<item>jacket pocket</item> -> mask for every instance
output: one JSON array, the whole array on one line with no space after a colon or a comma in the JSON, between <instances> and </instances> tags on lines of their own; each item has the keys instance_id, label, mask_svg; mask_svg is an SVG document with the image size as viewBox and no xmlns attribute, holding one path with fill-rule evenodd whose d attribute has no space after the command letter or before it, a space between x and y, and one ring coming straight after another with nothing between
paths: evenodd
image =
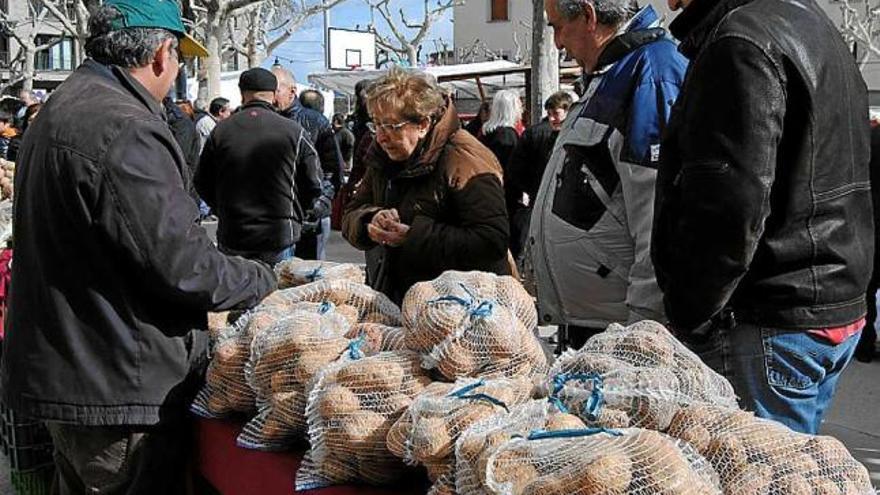
<instances>
[{"instance_id":1,"label":"jacket pocket","mask_svg":"<svg viewBox=\"0 0 880 495\"><path fill-rule=\"evenodd\" d=\"M698 179L702 177L712 177L726 174L731 166L726 162L705 160L707 161L697 161L684 163L675 178L674 184L679 185L683 180L692 179Z\"/></svg>"},{"instance_id":2,"label":"jacket pocket","mask_svg":"<svg viewBox=\"0 0 880 495\"><path fill-rule=\"evenodd\" d=\"M567 223L588 232L602 217L608 210L607 204L620 182L609 150L603 141L593 146L565 145L565 157L563 165L556 178L556 189L553 200L552 212Z\"/></svg>"}]
</instances>

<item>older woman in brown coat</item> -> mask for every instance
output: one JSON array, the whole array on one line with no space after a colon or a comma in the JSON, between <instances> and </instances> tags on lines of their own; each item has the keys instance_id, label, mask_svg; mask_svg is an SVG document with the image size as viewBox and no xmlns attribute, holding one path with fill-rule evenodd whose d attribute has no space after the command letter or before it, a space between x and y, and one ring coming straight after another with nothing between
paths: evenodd
<instances>
[{"instance_id":1,"label":"older woman in brown coat","mask_svg":"<svg viewBox=\"0 0 880 495\"><path fill-rule=\"evenodd\" d=\"M414 283L435 278L447 270L479 270L510 275L507 250L509 235L501 168L495 156L475 138L460 128L455 108L438 87L421 74L394 68L370 87L367 101L377 138L366 154L367 172L356 194L347 206L343 221L343 235L354 247L367 251L368 282L397 302Z\"/></svg>"}]
</instances>

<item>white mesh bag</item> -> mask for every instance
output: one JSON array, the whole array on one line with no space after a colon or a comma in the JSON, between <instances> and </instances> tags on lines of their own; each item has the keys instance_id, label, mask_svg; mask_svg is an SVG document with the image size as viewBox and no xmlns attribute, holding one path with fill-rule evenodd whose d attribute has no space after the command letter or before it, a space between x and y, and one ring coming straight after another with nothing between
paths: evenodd
<instances>
[{"instance_id":1,"label":"white mesh bag","mask_svg":"<svg viewBox=\"0 0 880 495\"><path fill-rule=\"evenodd\" d=\"M284 289L304 285L321 280L342 280L365 285L365 270L361 265L346 263L338 263L320 260L304 260L297 258L292 259L283 261L275 265L275 271L278 278L280 289Z\"/></svg>"},{"instance_id":2,"label":"white mesh bag","mask_svg":"<svg viewBox=\"0 0 880 495\"><path fill-rule=\"evenodd\" d=\"M411 403L414 397L424 391L431 381L419 365L418 355L409 351L382 352L362 359L342 360L322 371L309 394L306 412L311 447L304 459L296 478L296 490L308 490L336 484L359 482L376 485L386 485L399 480L406 470L404 463L387 449L386 438L391 427Z\"/></svg>"},{"instance_id":3,"label":"white mesh bag","mask_svg":"<svg viewBox=\"0 0 880 495\"><path fill-rule=\"evenodd\" d=\"M689 443L713 465L719 476L726 495L868 495L874 493L868 471L852 457L844 445L832 437L808 435L794 432L780 423L757 418L753 414L742 411L734 411L710 405L692 405L677 412L667 433Z\"/></svg>"},{"instance_id":4,"label":"white mesh bag","mask_svg":"<svg viewBox=\"0 0 880 495\"><path fill-rule=\"evenodd\" d=\"M223 417L235 412L252 413L255 409L255 393L248 383L245 374L245 365L250 357L251 345L255 336L267 331L287 315L294 311L306 311L318 314L322 309L322 305L317 303L297 303L281 307L267 302L276 292L253 310L244 314L233 323L212 336L212 353L206 376L206 383L196 396L190 410L200 416L210 418Z\"/></svg>"},{"instance_id":5,"label":"white mesh bag","mask_svg":"<svg viewBox=\"0 0 880 495\"><path fill-rule=\"evenodd\" d=\"M736 410L737 404L733 389L727 380L713 371L658 323L651 321L643 321L626 327L615 324L610 325L606 331L593 337L579 351L569 351L560 356L551 368L549 392L561 410L569 410L586 421L588 425L611 428L636 427L664 431L679 408L692 403L709 403Z\"/></svg>"},{"instance_id":6,"label":"white mesh bag","mask_svg":"<svg viewBox=\"0 0 880 495\"><path fill-rule=\"evenodd\" d=\"M651 430L586 428L553 431L541 430L531 432L525 436L510 439L495 450L488 459L486 470L486 485L490 493L501 495L651 495L655 494L678 495L720 495L721 491L716 474L704 458L686 443Z\"/></svg>"},{"instance_id":7,"label":"white mesh bag","mask_svg":"<svg viewBox=\"0 0 880 495\"><path fill-rule=\"evenodd\" d=\"M336 311L347 317L352 325L359 323L377 323L390 326L400 326L401 322L400 309L386 296L365 285L347 280L336 280L326 279L296 287L277 291L263 301L263 305L270 305L284 308L300 302L313 302L317 303L330 302L336 306Z\"/></svg>"},{"instance_id":8,"label":"white mesh bag","mask_svg":"<svg viewBox=\"0 0 880 495\"><path fill-rule=\"evenodd\" d=\"M372 355L384 351L405 350L404 335L404 330L399 327L395 327L374 323L360 323L351 327L346 334L346 338L353 339L363 339L361 350L367 355Z\"/></svg>"},{"instance_id":9,"label":"white mesh bag","mask_svg":"<svg viewBox=\"0 0 880 495\"><path fill-rule=\"evenodd\" d=\"M404 300L404 318L406 347L423 354L425 369L436 369L447 381L463 377L498 377L543 374L547 366L546 357L534 332L536 317L534 303L515 279L482 272L462 272L448 271L433 281L416 284L407 294Z\"/></svg>"},{"instance_id":10,"label":"white mesh bag","mask_svg":"<svg viewBox=\"0 0 880 495\"><path fill-rule=\"evenodd\" d=\"M331 303L323 303L319 312L307 311L295 311L281 319L270 329L256 336L252 342L250 358L245 368L245 375L249 385L256 393L257 416L247 423L237 440L239 446L256 449L275 450L286 448L306 434L305 410L307 387L311 380L323 368L335 361L349 347L350 341L344 337L349 328L348 320L336 313Z\"/></svg>"},{"instance_id":11,"label":"white mesh bag","mask_svg":"<svg viewBox=\"0 0 880 495\"><path fill-rule=\"evenodd\" d=\"M394 425L388 435L387 440L389 450L410 465L424 465L428 470L429 477L439 486L435 490L441 490L444 484L454 486L452 468L454 461L454 445L460 434L477 421L508 411L510 407L526 402L530 398L532 382L525 378L510 379L501 378L492 380L476 379L460 379L453 385L424 392L417 397L413 403Z\"/></svg>"}]
</instances>

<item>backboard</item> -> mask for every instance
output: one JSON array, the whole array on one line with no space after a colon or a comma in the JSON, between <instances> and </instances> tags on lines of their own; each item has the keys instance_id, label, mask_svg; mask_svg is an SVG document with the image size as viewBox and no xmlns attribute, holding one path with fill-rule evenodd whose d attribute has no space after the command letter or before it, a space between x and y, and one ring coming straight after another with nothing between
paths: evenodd
<instances>
[{"instance_id":1,"label":"backboard","mask_svg":"<svg viewBox=\"0 0 880 495\"><path fill-rule=\"evenodd\" d=\"M376 42L375 35L369 32L336 28L329 28L328 33L328 68L334 70L375 69L376 61Z\"/></svg>"}]
</instances>

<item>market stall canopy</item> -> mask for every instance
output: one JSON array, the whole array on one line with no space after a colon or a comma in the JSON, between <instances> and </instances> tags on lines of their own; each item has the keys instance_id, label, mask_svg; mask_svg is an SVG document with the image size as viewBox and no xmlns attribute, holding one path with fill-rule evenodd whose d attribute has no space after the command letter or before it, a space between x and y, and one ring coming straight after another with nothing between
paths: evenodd
<instances>
[{"instance_id":1,"label":"market stall canopy","mask_svg":"<svg viewBox=\"0 0 880 495\"><path fill-rule=\"evenodd\" d=\"M434 76L444 87L457 89L459 97L479 99L483 96L488 96L501 89L525 90L529 68L509 61L501 60L478 63L426 67L421 70ZM384 74L387 70L378 70L364 71L357 70L353 71L335 71L313 74L308 77L310 83L322 89L330 90L346 96L354 96L355 84L364 79L372 79Z\"/></svg>"}]
</instances>

